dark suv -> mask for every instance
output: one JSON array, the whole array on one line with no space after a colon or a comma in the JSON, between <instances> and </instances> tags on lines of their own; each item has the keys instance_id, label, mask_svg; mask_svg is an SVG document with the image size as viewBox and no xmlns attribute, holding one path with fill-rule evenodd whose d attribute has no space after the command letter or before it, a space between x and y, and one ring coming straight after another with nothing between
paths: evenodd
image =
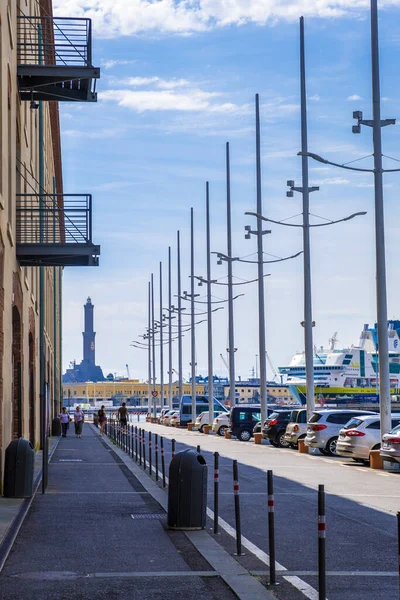
<instances>
[{"instance_id":1,"label":"dark suv","mask_svg":"<svg viewBox=\"0 0 400 600\"><path fill-rule=\"evenodd\" d=\"M231 408L229 419L229 429L232 435L236 436L240 441L249 441L253 436L253 429L256 423L261 420L260 405L243 405L237 405Z\"/></svg>"},{"instance_id":2,"label":"dark suv","mask_svg":"<svg viewBox=\"0 0 400 600\"><path fill-rule=\"evenodd\" d=\"M262 431L264 439L268 439L273 446L280 447L288 447L288 442L284 439L287 425L290 421L292 410L280 410L272 413L268 419L267 419Z\"/></svg>"}]
</instances>

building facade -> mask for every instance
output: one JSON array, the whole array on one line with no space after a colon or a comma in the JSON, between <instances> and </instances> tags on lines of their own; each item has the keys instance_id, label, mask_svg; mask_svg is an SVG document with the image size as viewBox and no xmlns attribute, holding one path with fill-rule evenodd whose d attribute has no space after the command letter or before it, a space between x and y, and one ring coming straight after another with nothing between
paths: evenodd
<instances>
[{"instance_id":1,"label":"building facade","mask_svg":"<svg viewBox=\"0 0 400 600\"><path fill-rule=\"evenodd\" d=\"M137 380L118 380L112 381L77 383L63 383L63 401L65 406L68 407L78 404L85 404L94 406L96 402L103 400L106 401L112 401L115 405L123 401L131 405L148 406L149 394L148 383ZM157 404L161 405L161 386L158 384L154 387L157 392ZM191 395L191 384L183 383L183 393L186 395ZM179 392L179 386L178 382L174 382L172 388L173 396L178 396ZM198 395L204 395L204 384L196 384L196 391ZM164 403L167 404L168 385L164 385Z\"/></svg>"},{"instance_id":2,"label":"building facade","mask_svg":"<svg viewBox=\"0 0 400 600\"><path fill-rule=\"evenodd\" d=\"M52 14L51 0L1 0L0 5L0 488L3 482L5 450L11 441L20 437L30 440L36 450L46 444L46 436L53 416L58 415L62 398L61 369L61 317L62 269L69 264L95 264L98 250L87 238L78 246L70 240L63 188L58 99L73 99L84 88L72 81L71 72L64 60L64 79L57 71L57 35Z\"/></svg>"},{"instance_id":3,"label":"building facade","mask_svg":"<svg viewBox=\"0 0 400 600\"><path fill-rule=\"evenodd\" d=\"M246 381L241 381L236 383L235 390L235 394L236 402L245 404L258 403L260 402L260 384ZM282 385L267 383L267 402L273 404L296 404L296 400L292 395L287 385ZM229 384L224 386L224 391L225 403L229 404L229 393L230 389Z\"/></svg>"}]
</instances>

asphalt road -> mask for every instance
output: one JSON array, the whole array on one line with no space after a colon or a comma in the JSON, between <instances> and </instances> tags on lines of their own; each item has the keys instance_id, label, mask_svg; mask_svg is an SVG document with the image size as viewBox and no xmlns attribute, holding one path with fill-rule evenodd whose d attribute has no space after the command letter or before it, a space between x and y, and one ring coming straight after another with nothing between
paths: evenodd
<instances>
[{"instance_id":1,"label":"asphalt road","mask_svg":"<svg viewBox=\"0 0 400 600\"><path fill-rule=\"evenodd\" d=\"M257 573L261 570L268 571L268 567L262 561L268 551L266 470L273 469L275 490L276 558L279 564L306 584L304 593L298 590L303 586L295 579L296 587L279 577L281 585L273 591L282 600L318 599L317 562L317 484L324 484L327 495L327 599L332 600L381 600L399 596L396 511L400 511L400 475L370 469L347 459L323 457L319 455L302 455L295 451L275 448L267 444L259 446L248 443L161 426L141 423L142 427L164 436L167 461L169 465L171 444L166 440L176 438L178 451L187 447L195 447L199 444L209 466L208 481L208 506L213 509L213 452L218 451L220 455L220 516L233 528L235 523L233 491L232 458L239 460L239 470L242 534L260 550L258 561L245 548L246 556L240 559L243 564ZM234 553L235 547L234 539L222 531L219 541Z\"/></svg>"}]
</instances>

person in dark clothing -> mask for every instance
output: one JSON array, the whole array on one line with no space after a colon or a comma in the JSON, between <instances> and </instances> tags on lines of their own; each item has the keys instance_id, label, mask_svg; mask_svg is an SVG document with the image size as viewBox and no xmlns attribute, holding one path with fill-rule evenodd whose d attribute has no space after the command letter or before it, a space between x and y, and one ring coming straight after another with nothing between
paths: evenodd
<instances>
[{"instance_id":1,"label":"person in dark clothing","mask_svg":"<svg viewBox=\"0 0 400 600\"><path fill-rule=\"evenodd\" d=\"M128 410L124 401L121 406L118 410L118 414L120 425L122 430L126 431L127 426Z\"/></svg>"},{"instance_id":2,"label":"person in dark clothing","mask_svg":"<svg viewBox=\"0 0 400 600\"><path fill-rule=\"evenodd\" d=\"M106 413L104 405L102 405L100 410L98 412L98 416L100 427L100 436L103 436L104 432L105 422L106 424L107 418Z\"/></svg>"}]
</instances>

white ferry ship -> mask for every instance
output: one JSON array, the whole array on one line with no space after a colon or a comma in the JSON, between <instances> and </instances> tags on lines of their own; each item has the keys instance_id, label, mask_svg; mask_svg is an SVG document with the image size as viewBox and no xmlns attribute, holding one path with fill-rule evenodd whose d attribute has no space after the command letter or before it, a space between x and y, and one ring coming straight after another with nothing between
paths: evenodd
<instances>
[{"instance_id":1,"label":"white ferry ship","mask_svg":"<svg viewBox=\"0 0 400 600\"><path fill-rule=\"evenodd\" d=\"M377 325L370 327L367 323L362 330L358 345L345 349L336 349L337 340L336 333L330 341L330 349L314 350L314 368L315 400L316 404L323 405L327 402L338 404L353 403L379 403L378 363L379 359L377 329ZM390 320L388 324L389 356L391 393L393 401L400 401L400 320ZM306 404L306 384L305 357L304 352L295 354L289 366L279 368L279 372L286 377L286 381L292 394L296 400L302 404Z\"/></svg>"}]
</instances>

